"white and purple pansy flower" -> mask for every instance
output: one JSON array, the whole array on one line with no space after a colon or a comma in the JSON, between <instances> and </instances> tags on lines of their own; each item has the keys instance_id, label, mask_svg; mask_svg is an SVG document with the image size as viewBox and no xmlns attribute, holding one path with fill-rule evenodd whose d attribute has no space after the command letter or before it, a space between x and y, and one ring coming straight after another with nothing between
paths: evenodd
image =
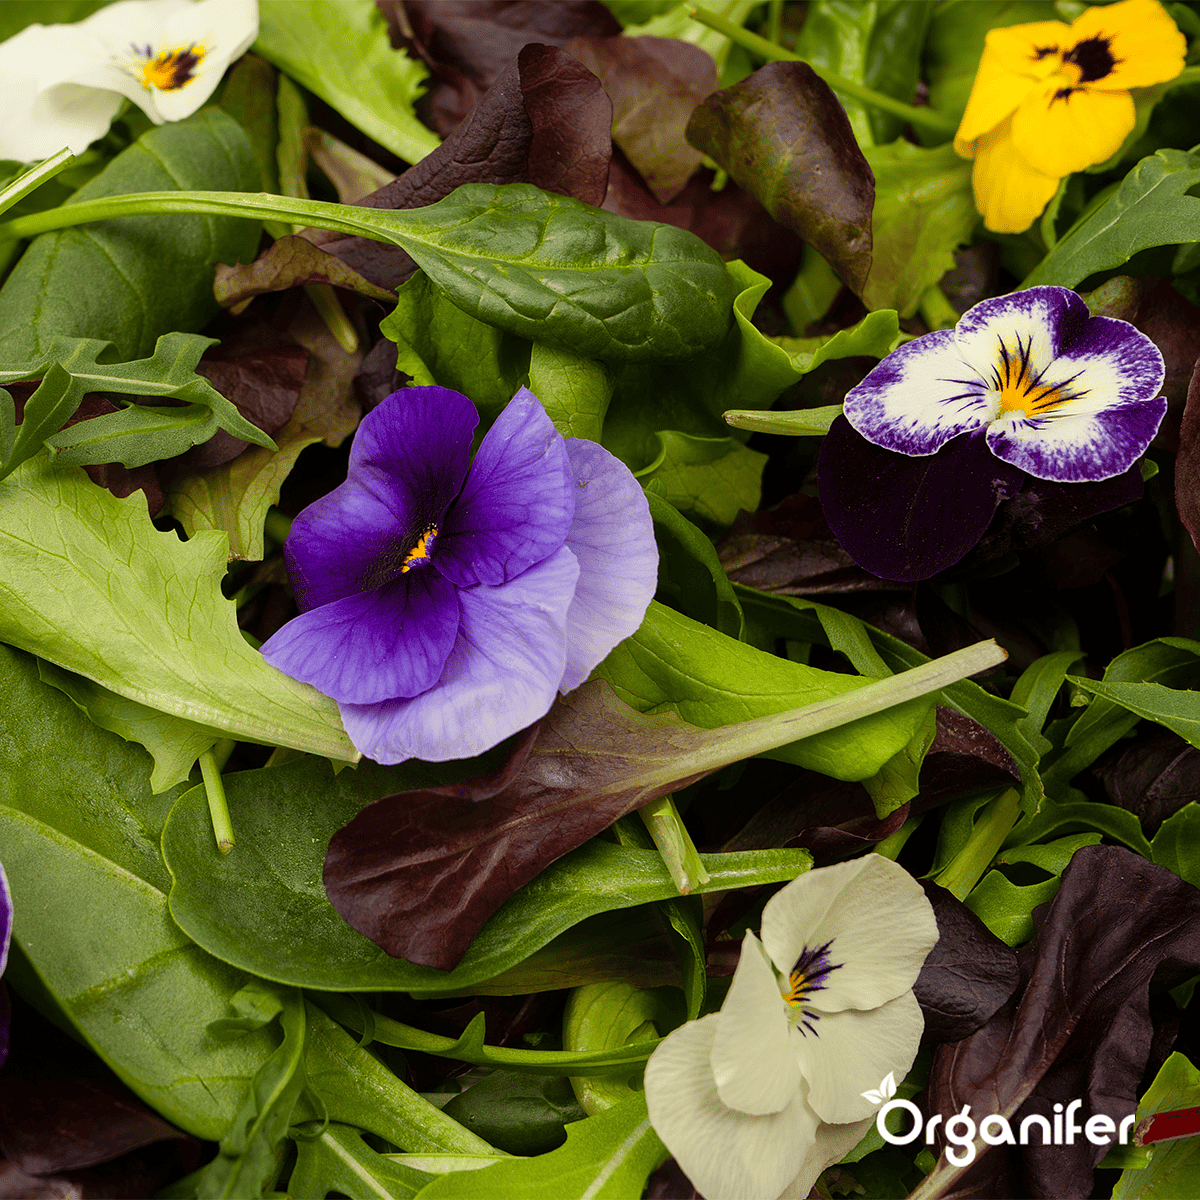
<instances>
[{"instance_id":1,"label":"white and purple pansy flower","mask_svg":"<svg viewBox=\"0 0 1200 1200\"><path fill-rule=\"evenodd\" d=\"M646 497L626 466L593 441L562 438L534 394L522 387L482 440L472 462L468 456L479 415L470 400L453 390L433 386L407 388L392 394L364 419L354 439L346 482L298 514L284 550L300 613L261 647L266 661L336 700L348 734L361 753L386 764L414 757L438 762L478 754L545 715L557 694L577 687L612 649L639 627L657 583L657 553Z\"/></svg>"},{"instance_id":2,"label":"white and purple pansy flower","mask_svg":"<svg viewBox=\"0 0 1200 1200\"><path fill-rule=\"evenodd\" d=\"M1142 493L1137 461L1147 449L1165 413L1163 357L1151 340L1127 322L1090 314L1082 299L1066 288L1046 286L983 301L963 315L955 329L926 334L892 352L846 395L844 410L823 441L818 466L821 506L833 532L853 561L880 577L901 581L924 580L958 563L983 538L1002 502L1019 506L1042 541L1055 523L1036 517L1036 512L1077 513L1076 522L1136 500Z\"/></svg>"},{"instance_id":3,"label":"white and purple pansy flower","mask_svg":"<svg viewBox=\"0 0 1200 1200\"><path fill-rule=\"evenodd\" d=\"M980 302L961 317L955 329L927 334L895 350L846 394L844 417L864 438L881 447L909 456L932 455L953 437L983 430L988 449L998 458L1037 478L1069 483L1102 481L1124 473L1147 449L1165 413L1167 401L1160 394L1165 372L1163 357L1151 340L1127 322L1090 314L1084 301L1065 287L1042 286Z\"/></svg>"},{"instance_id":4,"label":"white and purple pansy flower","mask_svg":"<svg viewBox=\"0 0 1200 1200\"><path fill-rule=\"evenodd\" d=\"M710 1200L803 1200L820 1173L856 1146L873 1121L877 1105L867 1094L885 1077L903 1078L915 1059L925 1022L912 988L939 934L932 908L921 887L900 865L871 852L861 858L801 875L768 900L762 915L761 942L748 930L733 980L720 1012L688 1023L671 1033L650 1057L645 1074L645 1092L651 1124L699 1192Z\"/></svg>"}]
</instances>

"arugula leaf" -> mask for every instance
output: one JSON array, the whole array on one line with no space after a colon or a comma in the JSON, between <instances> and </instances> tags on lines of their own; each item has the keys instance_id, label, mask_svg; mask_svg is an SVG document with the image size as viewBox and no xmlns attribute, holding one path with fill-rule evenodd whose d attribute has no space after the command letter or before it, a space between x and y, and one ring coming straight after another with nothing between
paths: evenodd
<instances>
[{"instance_id":1,"label":"arugula leaf","mask_svg":"<svg viewBox=\"0 0 1200 1200\"><path fill-rule=\"evenodd\" d=\"M253 49L332 106L353 125L407 162L416 163L440 145L439 138L417 120L412 108L429 73L423 64L391 47L385 22L372 0L259 0L259 36Z\"/></svg>"},{"instance_id":2,"label":"arugula leaf","mask_svg":"<svg viewBox=\"0 0 1200 1200\"><path fill-rule=\"evenodd\" d=\"M216 341L190 333L172 332L158 337L152 357L121 363L101 362L108 354L111 343L97 339L56 336L42 354L19 363L0 363L0 384L41 378L42 383L25 406L25 415L6 465L0 460L0 478L38 452L44 440L64 462L79 465L116 462L132 467L171 457L212 436L218 428L264 448L275 449L275 443L195 370L206 348ZM90 391L117 396L156 396L184 402L184 407L169 408L137 405L60 430Z\"/></svg>"},{"instance_id":3,"label":"arugula leaf","mask_svg":"<svg viewBox=\"0 0 1200 1200\"><path fill-rule=\"evenodd\" d=\"M407 1155L382 1155L365 1144L361 1131L349 1125L332 1123L319 1133L296 1139L296 1161L287 1186L289 1195L303 1197L342 1195L354 1200L410 1200L432 1179L435 1169L429 1164L444 1157L455 1164L467 1156L419 1155L423 1168L409 1164ZM500 1161L498 1157L480 1156L470 1162L481 1167ZM453 1165L440 1168L446 1170L470 1168Z\"/></svg>"},{"instance_id":4,"label":"arugula leaf","mask_svg":"<svg viewBox=\"0 0 1200 1200\"><path fill-rule=\"evenodd\" d=\"M1200 200L1186 193L1200 181L1200 155L1166 147L1138 162L1107 199L1082 215L1024 281L1023 288L1050 283L1073 288L1091 274L1125 264L1137 252L1147 248L1195 241L1200 217Z\"/></svg>"},{"instance_id":5,"label":"arugula leaf","mask_svg":"<svg viewBox=\"0 0 1200 1200\"><path fill-rule=\"evenodd\" d=\"M203 531L187 543L152 526L141 495L120 500L90 483L79 468L59 467L38 459L24 463L0 485L0 585L7 599L0 617L0 637L141 704L242 739L292 747L353 762L358 756L343 731L334 702L267 665L239 634L234 605L220 593L229 544L224 534Z\"/></svg>"},{"instance_id":6,"label":"arugula leaf","mask_svg":"<svg viewBox=\"0 0 1200 1200\"><path fill-rule=\"evenodd\" d=\"M1200 1160L1196 1157L1200 1146L1194 1136L1147 1147L1148 1164L1141 1169L1126 1167L1112 1189L1112 1200L1169 1200L1173 1197L1195 1194L1200 1188ZM1139 1126L1159 1112L1193 1108L1200 1104L1200 1072L1185 1054L1176 1051L1171 1053L1138 1103L1136 1114Z\"/></svg>"}]
</instances>

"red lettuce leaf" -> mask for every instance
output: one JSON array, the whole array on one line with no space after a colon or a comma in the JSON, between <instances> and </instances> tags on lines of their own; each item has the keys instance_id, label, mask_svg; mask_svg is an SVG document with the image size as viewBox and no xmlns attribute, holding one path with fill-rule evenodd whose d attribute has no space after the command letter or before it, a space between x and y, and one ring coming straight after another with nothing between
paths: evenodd
<instances>
[{"instance_id":1,"label":"red lettuce leaf","mask_svg":"<svg viewBox=\"0 0 1200 1200\"><path fill-rule=\"evenodd\" d=\"M1153 835L1162 822L1190 803L1200 803L1200 751L1169 730L1146 725L1131 742L1122 741L1090 768L1088 772L1100 781L1111 803L1134 813L1139 818L1148 837Z\"/></svg>"},{"instance_id":2,"label":"red lettuce leaf","mask_svg":"<svg viewBox=\"0 0 1200 1200\"><path fill-rule=\"evenodd\" d=\"M1175 501L1179 516L1195 547L1200 550L1200 360L1198 360L1191 376L1179 434L1179 447L1175 467Z\"/></svg>"},{"instance_id":3,"label":"red lettuce leaf","mask_svg":"<svg viewBox=\"0 0 1200 1200\"><path fill-rule=\"evenodd\" d=\"M672 766L712 743L718 732L691 727L673 716L645 717L619 701L606 683L597 681L560 698L540 724L525 732L501 771L455 785L402 793L375 801L332 837L326 856L324 878L328 898L346 921L390 954L422 965L452 969L486 920L505 900L552 862L641 805L711 772L675 774Z\"/></svg>"},{"instance_id":4,"label":"red lettuce leaf","mask_svg":"<svg viewBox=\"0 0 1200 1200\"><path fill-rule=\"evenodd\" d=\"M1116 1122L1135 1112L1138 1088L1155 1042L1149 989L1172 987L1200 970L1200 891L1171 872L1122 847L1096 845L1078 850L1064 872L1058 895L1033 913L1038 934L1019 956L1022 987L988 1023L964 1040L940 1047L934 1058L928 1085L928 1112L950 1115L969 1105L977 1122L990 1113L1003 1113L1014 1127L1032 1112L1052 1118L1054 1104L1083 1099L1082 1118L1103 1113ZM974 1165L957 1168L942 1158L922 1189L922 1196L1022 1195L1032 1197L1088 1196L1093 1191L1092 1169L1108 1150L1078 1136L1074 1144L1041 1146L1034 1135L1027 1146L991 1147L979 1141Z\"/></svg>"},{"instance_id":5,"label":"red lettuce leaf","mask_svg":"<svg viewBox=\"0 0 1200 1200\"><path fill-rule=\"evenodd\" d=\"M620 35L621 25L598 0L456 0L376 0L389 26L394 46L406 46L429 66L433 81L417 108L422 118L444 138L477 106L481 96L493 85L524 46L534 42L562 48L574 37L608 37Z\"/></svg>"},{"instance_id":6,"label":"red lettuce leaf","mask_svg":"<svg viewBox=\"0 0 1200 1200\"><path fill-rule=\"evenodd\" d=\"M753 194L776 220L814 246L856 293L861 293L871 266L874 177L860 150L842 106L827 85L803 62L777 62L764 66L739 83L710 96L696 110L687 128L688 140L725 168L736 182Z\"/></svg>"},{"instance_id":7,"label":"red lettuce leaf","mask_svg":"<svg viewBox=\"0 0 1200 1200\"><path fill-rule=\"evenodd\" d=\"M709 54L693 44L673 38L649 37L575 38L565 48L599 78L613 105L612 138L661 204L669 204L682 190L702 160L702 154L685 141L685 130L696 106L719 87L715 63Z\"/></svg>"}]
</instances>

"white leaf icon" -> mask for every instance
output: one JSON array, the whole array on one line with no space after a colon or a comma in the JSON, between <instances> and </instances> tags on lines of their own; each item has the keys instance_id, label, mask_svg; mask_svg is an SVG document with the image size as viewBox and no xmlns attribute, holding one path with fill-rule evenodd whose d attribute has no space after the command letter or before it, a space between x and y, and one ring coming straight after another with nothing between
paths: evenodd
<instances>
[{"instance_id":1,"label":"white leaf icon","mask_svg":"<svg viewBox=\"0 0 1200 1200\"><path fill-rule=\"evenodd\" d=\"M894 1077L894 1072L890 1072L880 1083L878 1090L872 1089L859 1094L872 1103L879 1104L895 1095L897 1090L897 1086Z\"/></svg>"}]
</instances>

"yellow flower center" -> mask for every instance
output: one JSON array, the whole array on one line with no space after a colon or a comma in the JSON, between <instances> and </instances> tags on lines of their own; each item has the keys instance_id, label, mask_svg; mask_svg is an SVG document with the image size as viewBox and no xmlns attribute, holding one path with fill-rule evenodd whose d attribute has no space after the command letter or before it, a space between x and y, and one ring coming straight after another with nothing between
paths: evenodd
<instances>
[{"instance_id":1,"label":"yellow flower center","mask_svg":"<svg viewBox=\"0 0 1200 1200\"><path fill-rule=\"evenodd\" d=\"M1070 385L1077 376L1054 384L1041 383L1041 373L1035 370L1030 360L1031 343L1022 343L1018 334L1015 352L1009 348L1003 338L999 338L999 356L992 368L992 388L998 392L999 416L1012 412L1024 412L1028 417L1043 416L1071 400L1078 399L1083 393L1071 390Z\"/></svg>"},{"instance_id":2,"label":"yellow flower center","mask_svg":"<svg viewBox=\"0 0 1200 1200\"><path fill-rule=\"evenodd\" d=\"M400 568L401 573L406 573L415 566L430 561L433 540L437 537L438 530L436 526L430 526L425 530L412 550L408 552L403 561Z\"/></svg>"},{"instance_id":3,"label":"yellow flower center","mask_svg":"<svg viewBox=\"0 0 1200 1200\"><path fill-rule=\"evenodd\" d=\"M812 984L805 970L798 967L789 974L789 989L783 994L783 998L791 1008L799 1008L807 992L812 989Z\"/></svg>"},{"instance_id":4,"label":"yellow flower center","mask_svg":"<svg viewBox=\"0 0 1200 1200\"><path fill-rule=\"evenodd\" d=\"M146 90L174 91L182 88L192 81L195 70L208 52L206 47L194 43L186 47L174 47L153 55L149 46L138 52L147 61L140 65L140 78Z\"/></svg>"}]
</instances>

